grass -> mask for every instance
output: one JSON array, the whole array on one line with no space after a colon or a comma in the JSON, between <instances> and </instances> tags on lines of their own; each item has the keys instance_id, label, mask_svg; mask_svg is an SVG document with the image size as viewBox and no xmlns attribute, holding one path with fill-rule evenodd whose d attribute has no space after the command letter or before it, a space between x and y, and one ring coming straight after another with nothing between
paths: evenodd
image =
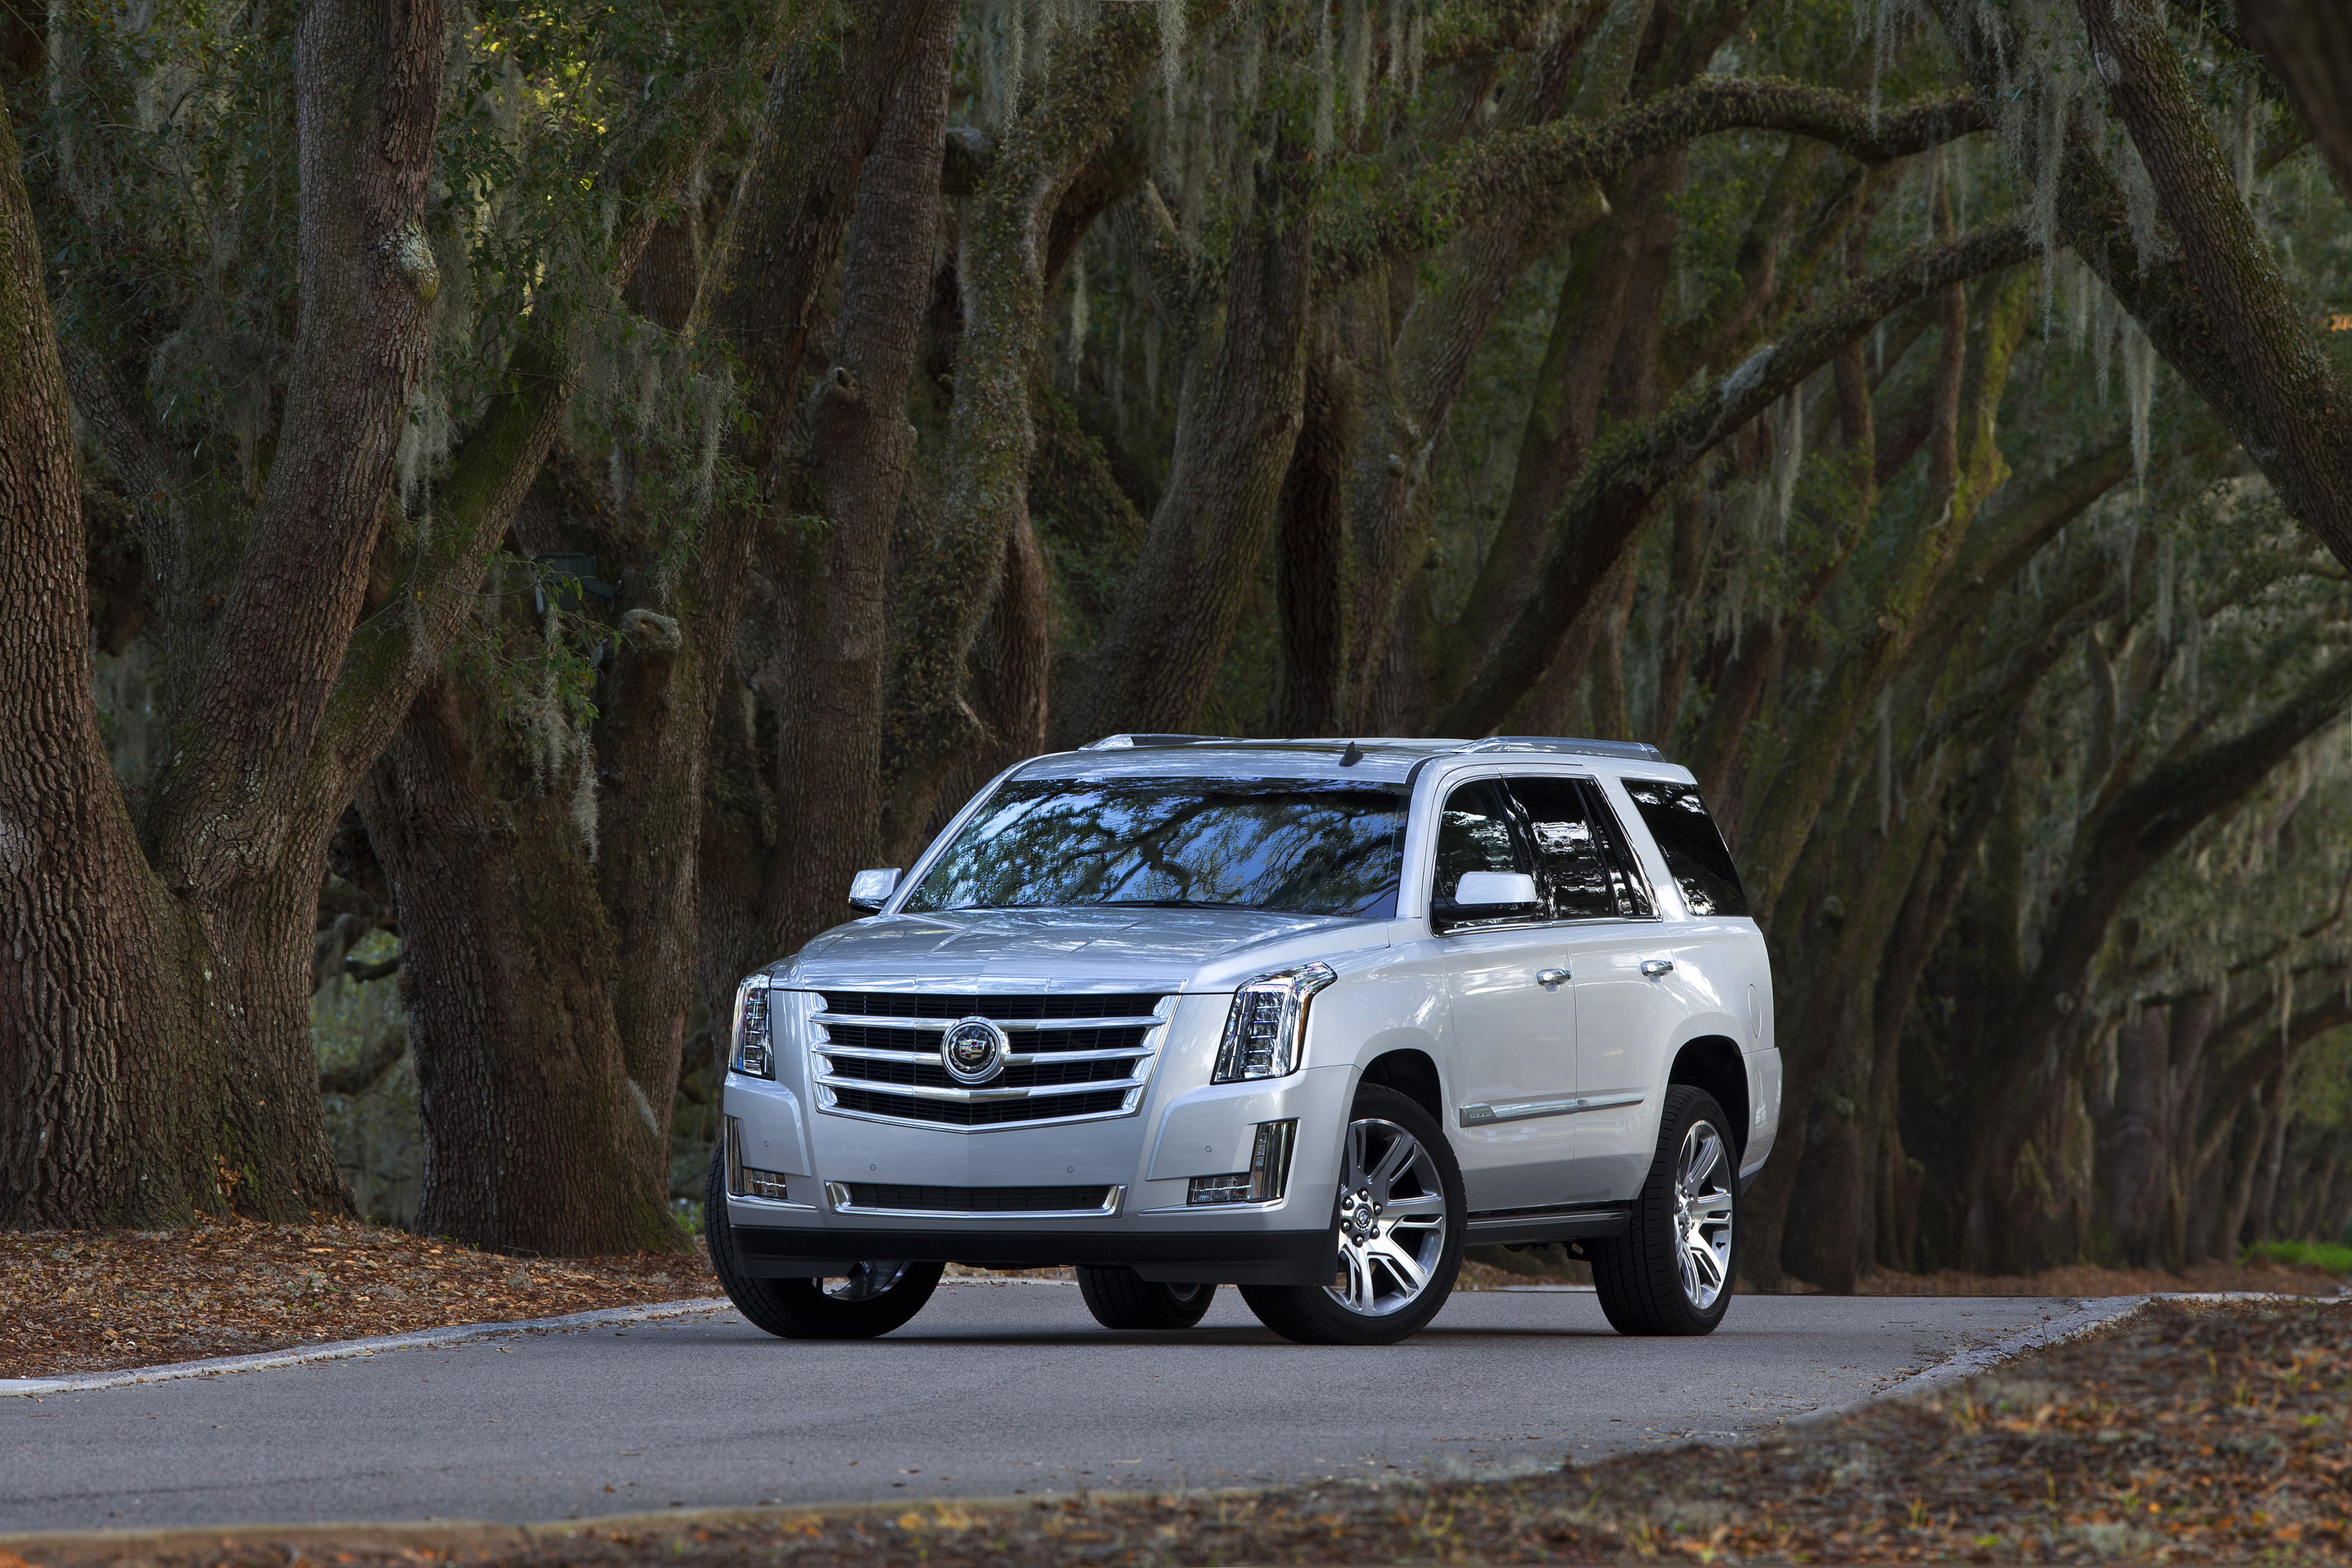
<instances>
[{"instance_id":1,"label":"grass","mask_svg":"<svg viewBox=\"0 0 2352 1568\"><path fill-rule=\"evenodd\" d=\"M2282 1266L2312 1268L2336 1274L2352 1274L2352 1246L2303 1241L2281 1241L2252 1244L2245 1250L2242 1262L2264 1261Z\"/></svg>"}]
</instances>

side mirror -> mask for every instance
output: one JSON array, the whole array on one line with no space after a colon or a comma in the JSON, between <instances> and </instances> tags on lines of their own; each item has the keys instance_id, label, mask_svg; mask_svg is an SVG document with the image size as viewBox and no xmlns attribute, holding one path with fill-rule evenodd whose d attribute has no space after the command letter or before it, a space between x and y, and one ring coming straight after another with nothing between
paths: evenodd
<instances>
[{"instance_id":1,"label":"side mirror","mask_svg":"<svg viewBox=\"0 0 2352 1568\"><path fill-rule=\"evenodd\" d=\"M855 909L866 913L877 912L892 895L898 885L901 873L899 868L873 868L857 871L854 876L846 901Z\"/></svg>"},{"instance_id":2,"label":"side mirror","mask_svg":"<svg viewBox=\"0 0 2352 1568\"><path fill-rule=\"evenodd\" d=\"M1440 931L1463 921L1496 918L1540 909L1540 895L1534 878L1528 873L1469 872L1461 875L1453 898L1433 900L1433 926Z\"/></svg>"}]
</instances>

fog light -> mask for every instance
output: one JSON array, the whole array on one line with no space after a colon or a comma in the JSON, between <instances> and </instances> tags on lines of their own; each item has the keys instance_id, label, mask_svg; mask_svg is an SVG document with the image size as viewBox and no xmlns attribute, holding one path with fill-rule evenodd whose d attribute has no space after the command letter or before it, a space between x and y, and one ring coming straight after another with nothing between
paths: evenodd
<instances>
[{"instance_id":1,"label":"fog light","mask_svg":"<svg viewBox=\"0 0 2352 1568\"><path fill-rule=\"evenodd\" d=\"M746 1186L745 1196L778 1202L789 1201L785 1174L745 1166L743 1172Z\"/></svg>"},{"instance_id":2,"label":"fog light","mask_svg":"<svg viewBox=\"0 0 2352 1568\"><path fill-rule=\"evenodd\" d=\"M1189 1184L1187 1201L1192 1206L1250 1202L1250 1178L1247 1172L1192 1177Z\"/></svg>"},{"instance_id":3,"label":"fog light","mask_svg":"<svg viewBox=\"0 0 2352 1568\"><path fill-rule=\"evenodd\" d=\"M1293 1120L1257 1124L1250 1168L1246 1171L1192 1178L1186 1201L1190 1206L1275 1202L1285 1195L1297 1121Z\"/></svg>"}]
</instances>

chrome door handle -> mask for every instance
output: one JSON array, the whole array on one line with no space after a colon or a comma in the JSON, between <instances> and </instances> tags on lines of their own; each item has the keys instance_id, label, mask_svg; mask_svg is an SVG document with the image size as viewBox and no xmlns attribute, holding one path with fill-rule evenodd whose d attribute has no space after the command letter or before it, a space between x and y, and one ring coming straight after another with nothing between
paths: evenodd
<instances>
[{"instance_id":1,"label":"chrome door handle","mask_svg":"<svg viewBox=\"0 0 2352 1568\"><path fill-rule=\"evenodd\" d=\"M1549 968L1537 972L1535 977L1536 983L1548 989L1555 988L1571 978L1570 972L1566 968Z\"/></svg>"},{"instance_id":2,"label":"chrome door handle","mask_svg":"<svg viewBox=\"0 0 2352 1568\"><path fill-rule=\"evenodd\" d=\"M1649 978L1657 978L1673 971L1675 966L1673 959L1649 959L1642 962L1640 967L1643 975Z\"/></svg>"}]
</instances>

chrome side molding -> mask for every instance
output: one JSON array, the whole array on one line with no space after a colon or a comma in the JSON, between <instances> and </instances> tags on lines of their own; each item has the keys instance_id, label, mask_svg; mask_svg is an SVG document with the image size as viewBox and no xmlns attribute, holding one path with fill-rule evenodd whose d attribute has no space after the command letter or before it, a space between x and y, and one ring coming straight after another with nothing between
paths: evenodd
<instances>
[{"instance_id":1,"label":"chrome side molding","mask_svg":"<svg viewBox=\"0 0 2352 1568\"><path fill-rule=\"evenodd\" d=\"M1459 1124L1465 1128L1486 1126L1504 1122L1579 1113L1584 1111L1620 1108L1642 1103L1646 1097L1639 1093L1605 1096L1536 1100L1508 1102L1498 1105L1471 1104L1459 1108Z\"/></svg>"}]
</instances>

